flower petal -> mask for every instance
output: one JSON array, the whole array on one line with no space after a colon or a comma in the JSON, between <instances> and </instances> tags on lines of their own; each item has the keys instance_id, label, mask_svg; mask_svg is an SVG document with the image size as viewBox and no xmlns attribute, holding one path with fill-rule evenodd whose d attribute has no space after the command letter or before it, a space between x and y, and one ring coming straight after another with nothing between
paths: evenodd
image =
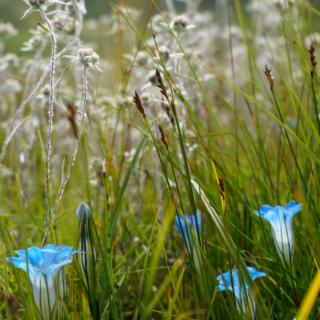
<instances>
[{"instance_id":1,"label":"flower petal","mask_svg":"<svg viewBox=\"0 0 320 320\"><path fill-rule=\"evenodd\" d=\"M19 268L25 271L27 271L27 267L26 267L27 265L25 260L24 262L21 258L15 257L8 257L6 260L10 263L17 268Z\"/></svg>"},{"instance_id":2,"label":"flower petal","mask_svg":"<svg viewBox=\"0 0 320 320\"><path fill-rule=\"evenodd\" d=\"M292 201L288 203L285 208L286 210L287 219L291 219L298 213L302 210L302 204L299 204L294 201Z\"/></svg>"},{"instance_id":3,"label":"flower petal","mask_svg":"<svg viewBox=\"0 0 320 320\"><path fill-rule=\"evenodd\" d=\"M278 218L278 213L279 207L273 207L268 205L264 205L258 210L260 211L256 211L256 214L260 217L270 222L271 223Z\"/></svg>"},{"instance_id":4,"label":"flower petal","mask_svg":"<svg viewBox=\"0 0 320 320\"><path fill-rule=\"evenodd\" d=\"M257 278L261 277L265 277L267 276L265 272L257 271L255 268L251 267L247 267L248 270L250 274L252 279L255 280Z\"/></svg>"}]
</instances>

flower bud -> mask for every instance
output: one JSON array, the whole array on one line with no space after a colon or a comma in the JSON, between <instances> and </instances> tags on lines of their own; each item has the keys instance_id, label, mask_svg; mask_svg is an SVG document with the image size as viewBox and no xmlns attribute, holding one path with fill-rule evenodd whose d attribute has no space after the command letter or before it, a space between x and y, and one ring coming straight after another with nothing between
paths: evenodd
<instances>
[{"instance_id":1,"label":"flower bud","mask_svg":"<svg viewBox=\"0 0 320 320\"><path fill-rule=\"evenodd\" d=\"M95 275L96 253L94 241L94 226L90 208L85 203L81 203L76 212L79 219L79 231L80 231L78 243L78 249L79 251L78 260L81 270L85 284L89 293L95 286Z\"/></svg>"}]
</instances>

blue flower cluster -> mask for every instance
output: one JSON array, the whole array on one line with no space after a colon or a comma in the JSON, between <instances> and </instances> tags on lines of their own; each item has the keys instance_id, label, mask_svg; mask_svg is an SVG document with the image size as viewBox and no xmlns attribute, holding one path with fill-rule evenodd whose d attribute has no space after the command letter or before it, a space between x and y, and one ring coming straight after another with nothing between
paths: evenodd
<instances>
[{"instance_id":1,"label":"blue flower cluster","mask_svg":"<svg viewBox=\"0 0 320 320\"><path fill-rule=\"evenodd\" d=\"M259 210L255 212L257 216L269 222L270 224L276 249L283 262L291 265L294 246L294 236L293 232L292 221L296 214L301 211L302 205L294 201L290 201L286 206L278 206L262 205ZM218 285L217 288L218 291L229 291L233 292L236 302L237 309L243 314L249 312L254 318L255 312L255 302L247 281L242 277L238 269L234 268L217 276ZM201 213L198 211L193 215L176 216L175 224L178 231L182 236L189 253L194 245L191 240L196 236L200 239L201 233ZM247 266L247 272L252 280L262 277L267 277L266 273L257 270L253 267Z\"/></svg>"},{"instance_id":2,"label":"blue flower cluster","mask_svg":"<svg viewBox=\"0 0 320 320\"><path fill-rule=\"evenodd\" d=\"M66 293L66 285L64 271L64 266L71 263L73 255L81 252L78 250L74 250L69 246L60 246L52 244L48 244L41 248L35 247L31 247L25 250L20 250L16 251L17 257L10 257L6 260L17 268L24 270L28 274L32 287L34 301L43 319L52 319L57 312L58 300L64 300ZM292 221L295 215L301 211L302 205L293 201L284 206L277 206L263 205L259 210L254 212L260 217L270 223L276 249L284 263L290 263L292 259L294 244L294 238L292 225ZM238 269L234 268L217 276L218 285L217 291L231 291L234 295L236 302L237 309L243 314L247 314L247 312L254 316L256 307L248 282L249 276L252 281L258 278L267 276L266 273L257 270L253 267L247 266L247 274L242 274ZM196 261L195 265L199 266L197 245L201 244L201 233L202 223L201 214L198 209L195 215L180 215L176 216L175 224L178 231L181 235L183 239L189 254L195 255ZM88 231L91 217L89 208L82 203L76 212L84 229ZM95 258L94 249L89 256L86 248L85 255L80 260L80 267L82 259L92 260L94 265ZM79 241L83 244L89 239L90 244L92 239L87 238L87 232L83 232L83 236ZM88 271L85 267L84 273L88 275ZM197 240L197 244L193 242Z\"/></svg>"}]
</instances>

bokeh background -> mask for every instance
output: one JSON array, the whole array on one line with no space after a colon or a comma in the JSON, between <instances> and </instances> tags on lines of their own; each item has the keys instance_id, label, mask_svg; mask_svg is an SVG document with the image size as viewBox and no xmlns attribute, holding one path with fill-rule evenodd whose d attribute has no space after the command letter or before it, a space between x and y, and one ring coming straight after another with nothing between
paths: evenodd
<instances>
[{"instance_id":1,"label":"bokeh background","mask_svg":"<svg viewBox=\"0 0 320 320\"><path fill-rule=\"evenodd\" d=\"M16 51L18 47L20 47L22 43L28 39L30 35L30 30L34 28L39 21L39 17L37 14L33 14L22 20L20 19L24 12L26 7L22 0L0 0L0 22L11 22L19 32L16 36L12 37L6 41L6 52ZM108 0L86 0L87 10L86 19L94 18L107 13L111 11L111 3L118 4L134 7L143 10L151 5L152 0L114 0L116 1ZM201 5L202 9L218 10L219 6L216 4L220 1L227 1L225 0L202 0ZM177 11L182 10L184 5L182 0L177 0L176 2ZM161 0L156 2L161 8L165 8L165 0ZM84 34L84 40L86 37Z\"/></svg>"},{"instance_id":2,"label":"bokeh background","mask_svg":"<svg viewBox=\"0 0 320 320\"><path fill-rule=\"evenodd\" d=\"M25 25L29 22L19 22L19 18L23 12L25 6L21 0L0 0L0 20L3 20L23 24L21 25ZM94 17L106 13L110 10L110 0L91 0L87 1L88 17ZM135 7L142 8L153 0L129 0L125 1L119 0L121 1L112 1L115 3L122 3L130 5ZM208 9L214 9L216 0L202 0L202 7ZM177 7L182 7L183 3L180 1L176 1ZM158 5L163 5L165 1L162 0L158 1ZM222 1L228 1L224 0Z\"/></svg>"},{"instance_id":3,"label":"bokeh background","mask_svg":"<svg viewBox=\"0 0 320 320\"><path fill-rule=\"evenodd\" d=\"M21 0L0 0L0 19L8 21L13 21L17 22L19 20L19 16L24 10L25 6ZM110 9L110 0L91 0L87 2L88 16L92 17L100 15L109 11ZM116 2L123 3L137 7L144 8L142 7L152 0L130 0L128 1L113 1ZM202 7L214 7L215 0L202 0ZM177 1L177 6L182 5L181 1ZM162 5L164 1L158 1L159 4Z\"/></svg>"}]
</instances>

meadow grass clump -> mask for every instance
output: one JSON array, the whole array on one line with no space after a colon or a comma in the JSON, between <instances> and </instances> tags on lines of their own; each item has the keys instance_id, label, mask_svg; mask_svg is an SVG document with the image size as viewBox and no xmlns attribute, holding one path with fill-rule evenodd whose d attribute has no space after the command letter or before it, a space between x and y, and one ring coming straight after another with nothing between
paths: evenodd
<instances>
[{"instance_id":1,"label":"meadow grass clump","mask_svg":"<svg viewBox=\"0 0 320 320\"><path fill-rule=\"evenodd\" d=\"M26 10L22 17L32 25L28 38L22 41L18 30L8 22L0 23L0 319L168 319L319 319L320 265L319 253L320 233L319 197L320 187L319 41L320 9L316 2L300 0L266 1L216 1L210 10L199 0L138 1L131 6L122 1L109 2L109 13L92 19L88 18L85 0L23 0ZM15 43L16 51L9 52L8 42Z\"/></svg>"}]
</instances>

